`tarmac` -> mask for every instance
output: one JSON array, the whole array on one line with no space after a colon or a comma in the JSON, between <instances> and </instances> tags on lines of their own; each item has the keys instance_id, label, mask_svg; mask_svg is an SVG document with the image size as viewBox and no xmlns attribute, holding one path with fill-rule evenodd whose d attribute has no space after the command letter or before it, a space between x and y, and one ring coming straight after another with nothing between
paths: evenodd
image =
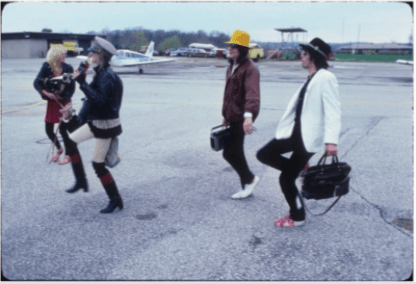
<instances>
[{"instance_id":1,"label":"tarmac","mask_svg":"<svg viewBox=\"0 0 416 284\"><path fill-rule=\"evenodd\" d=\"M124 93L121 115L123 130L120 140L121 163L111 170L124 201L124 209L107 215L98 212L108 204L108 199L91 165L94 141L90 140L79 145L90 188L89 193L66 194L65 190L74 184L74 178L70 164L62 166L46 162L51 145L44 128L45 103L33 87L33 81L40 69L43 59L2 59L1 212L1 234L2 274L10 280L212 280L369 281L394 281L408 279L413 273L413 67L391 63L360 63L331 61L329 70L338 78L342 110L342 128L339 146L339 158L352 166L350 190L327 214L317 217L307 213L306 226L282 230L273 226L274 219L284 216L289 210L278 182L279 172L260 163L256 158L256 152L273 138L279 121L291 97L306 79L308 71L301 69L300 62L262 61L255 63L261 74L261 107L259 116L254 125L258 129L245 139L245 151L250 169L261 178L252 196L242 200L234 200L230 197L240 189L239 178L220 153L210 149L209 136L212 128L222 123L221 111L227 63L226 59L178 58L176 62L142 67L145 73L139 75L137 68L114 68L124 82ZM330 200L309 200L305 203L311 212L320 213L334 201ZM78 87L73 98L74 107L80 109L83 94ZM311 166L315 164L323 153L316 153L310 161ZM67 61L76 68L80 61L70 57Z\"/></svg>"}]
</instances>

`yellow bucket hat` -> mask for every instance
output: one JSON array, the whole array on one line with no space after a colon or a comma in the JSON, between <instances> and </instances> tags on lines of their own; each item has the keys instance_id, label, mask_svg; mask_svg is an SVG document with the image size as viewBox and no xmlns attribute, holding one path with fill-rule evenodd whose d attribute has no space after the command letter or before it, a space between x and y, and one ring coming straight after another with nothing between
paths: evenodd
<instances>
[{"instance_id":1,"label":"yellow bucket hat","mask_svg":"<svg viewBox=\"0 0 416 284\"><path fill-rule=\"evenodd\" d=\"M224 43L229 44L235 44L249 48L250 48L249 43L250 45L250 35L245 31L240 30L236 30L232 35L230 41Z\"/></svg>"}]
</instances>

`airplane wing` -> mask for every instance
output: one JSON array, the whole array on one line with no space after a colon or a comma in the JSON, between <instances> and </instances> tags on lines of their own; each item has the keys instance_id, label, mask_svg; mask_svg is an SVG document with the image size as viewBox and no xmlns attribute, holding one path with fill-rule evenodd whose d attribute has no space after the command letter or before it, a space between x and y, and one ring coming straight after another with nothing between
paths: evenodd
<instances>
[{"instance_id":1,"label":"airplane wing","mask_svg":"<svg viewBox=\"0 0 416 284\"><path fill-rule=\"evenodd\" d=\"M396 59L396 63L400 64L409 65L413 65L413 61L405 60L398 59L397 61Z\"/></svg>"},{"instance_id":2,"label":"airplane wing","mask_svg":"<svg viewBox=\"0 0 416 284\"><path fill-rule=\"evenodd\" d=\"M82 60L83 61L87 61L88 60L88 56L85 56L79 55L77 56L76 57L76 58Z\"/></svg>"}]
</instances>

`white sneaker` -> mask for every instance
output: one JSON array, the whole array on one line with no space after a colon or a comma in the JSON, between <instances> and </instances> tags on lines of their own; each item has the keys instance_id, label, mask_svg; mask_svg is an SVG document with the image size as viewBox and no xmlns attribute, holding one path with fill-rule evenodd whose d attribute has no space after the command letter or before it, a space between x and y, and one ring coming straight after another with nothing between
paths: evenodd
<instances>
[{"instance_id":1,"label":"white sneaker","mask_svg":"<svg viewBox=\"0 0 416 284\"><path fill-rule=\"evenodd\" d=\"M244 190L242 190L238 192L231 196L233 197L230 198L234 199L238 199L243 198L242 195L244 192Z\"/></svg>"},{"instance_id":2,"label":"white sneaker","mask_svg":"<svg viewBox=\"0 0 416 284\"><path fill-rule=\"evenodd\" d=\"M242 190L238 192L232 196L232 199L238 199L245 198L251 195L254 190L254 189L256 185L259 181L260 180L258 176L255 176L255 177L252 183L251 184L247 184L244 186L244 190Z\"/></svg>"}]
</instances>

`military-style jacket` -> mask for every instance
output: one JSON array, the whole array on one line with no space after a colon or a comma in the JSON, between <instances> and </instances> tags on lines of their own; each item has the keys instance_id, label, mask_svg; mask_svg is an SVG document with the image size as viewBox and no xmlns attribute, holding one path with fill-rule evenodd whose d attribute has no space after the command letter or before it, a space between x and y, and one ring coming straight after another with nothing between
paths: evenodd
<instances>
[{"instance_id":1,"label":"military-style jacket","mask_svg":"<svg viewBox=\"0 0 416 284\"><path fill-rule=\"evenodd\" d=\"M117 74L107 65L100 69L101 70L96 69L96 74L91 83L83 82L80 86L80 88L86 96L86 100L84 100L83 106L79 114L82 121L102 120L119 118L119 113L121 105L123 93L123 85L121 80Z\"/></svg>"}]
</instances>

